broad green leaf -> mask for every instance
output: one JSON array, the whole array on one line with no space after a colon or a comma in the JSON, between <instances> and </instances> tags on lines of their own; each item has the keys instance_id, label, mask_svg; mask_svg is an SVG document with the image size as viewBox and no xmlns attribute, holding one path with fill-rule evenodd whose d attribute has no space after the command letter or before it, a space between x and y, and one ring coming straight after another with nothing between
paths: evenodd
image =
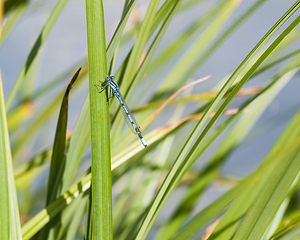
<instances>
[{"instance_id":1,"label":"broad green leaf","mask_svg":"<svg viewBox=\"0 0 300 240\"><path fill-rule=\"evenodd\" d=\"M96 86L102 83L106 76L107 72L107 64L104 19L103 5L102 1L94 0L86 0L87 33L88 53L89 77L90 118L91 130L91 153L92 189L92 215L90 220L92 223L92 239L112 239L112 195L111 172L110 139L109 116L109 106L106 95L103 91L100 95Z\"/></svg>"}]
</instances>

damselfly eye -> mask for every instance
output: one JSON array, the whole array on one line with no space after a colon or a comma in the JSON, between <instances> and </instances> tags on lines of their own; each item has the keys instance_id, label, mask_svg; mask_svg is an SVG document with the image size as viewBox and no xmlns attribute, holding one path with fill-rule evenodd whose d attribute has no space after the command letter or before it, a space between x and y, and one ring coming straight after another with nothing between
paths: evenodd
<instances>
[{"instance_id":1,"label":"damselfly eye","mask_svg":"<svg viewBox=\"0 0 300 240\"><path fill-rule=\"evenodd\" d=\"M113 76L111 76L111 80L114 80L116 78Z\"/></svg>"},{"instance_id":2,"label":"damselfly eye","mask_svg":"<svg viewBox=\"0 0 300 240\"><path fill-rule=\"evenodd\" d=\"M107 81L111 80L110 79L110 77L108 76L104 79Z\"/></svg>"}]
</instances>

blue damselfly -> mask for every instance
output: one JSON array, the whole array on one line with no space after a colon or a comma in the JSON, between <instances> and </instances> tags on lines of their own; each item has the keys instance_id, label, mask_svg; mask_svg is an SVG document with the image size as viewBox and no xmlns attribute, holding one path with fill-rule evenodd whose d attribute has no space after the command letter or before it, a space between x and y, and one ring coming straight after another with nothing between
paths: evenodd
<instances>
[{"instance_id":1,"label":"blue damselfly","mask_svg":"<svg viewBox=\"0 0 300 240\"><path fill-rule=\"evenodd\" d=\"M107 76L105 79L106 81L102 83L101 87L102 89L102 90L109 86L111 90L116 97L119 101L123 110L124 110L126 115L134 130L140 139L144 147L147 147L147 144L141 133L141 130L135 119L129 109L122 96L120 92L119 87L115 81L114 83L114 76Z\"/></svg>"}]
</instances>

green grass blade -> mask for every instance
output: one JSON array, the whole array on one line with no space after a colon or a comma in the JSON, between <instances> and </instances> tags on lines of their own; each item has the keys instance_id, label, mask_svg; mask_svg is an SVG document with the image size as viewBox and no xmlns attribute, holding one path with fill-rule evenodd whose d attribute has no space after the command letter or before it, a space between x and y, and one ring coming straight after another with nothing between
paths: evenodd
<instances>
[{"instance_id":1,"label":"green grass blade","mask_svg":"<svg viewBox=\"0 0 300 240\"><path fill-rule=\"evenodd\" d=\"M297 56L299 53L300 55L300 49L298 49L296 50L291 52L270 62L264 65L257 70L253 75L253 76L257 75L270 68L283 61L287 60L289 58Z\"/></svg>"},{"instance_id":2,"label":"green grass blade","mask_svg":"<svg viewBox=\"0 0 300 240\"><path fill-rule=\"evenodd\" d=\"M0 239L21 239L21 235L19 214L17 196L13 172L12 159L11 154L9 137L7 125L5 105L4 100L4 96L2 86L2 79L0 74L0 109L1 113L0 118L0 134L1 138L0 151L0 193L1 197L0 206Z\"/></svg>"},{"instance_id":3,"label":"green grass blade","mask_svg":"<svg viewBox=\"0 0 300 240\"><path fill-rule=\"evenodd\" d=\"M50 166L50 170L48 183L47 194L47 199L46 204L48 205L58 197L60 185L61 185L61 176L64 170L65 165L64 162L64 158L67 128L68 115L69 95L70 91L80 72L81 68L79 68L73 77L66 90L63 98L58 119L57 124L55 137L54 141L52 154Z\"/></svg>"},{"instance_id":4,"label":"green grass blade","mask_svg":"<svg viewBox=\"0 0 300 240\"><path fill-rule=\"evenodd\" d=\"M92 227L93 239L112 239L112 199L111 168L110 145L109 112L108 108L109 106L106 94L99 94L96 86L102 83L105 79L107 72L107 66L105 40L104 15L102 1L94 0L86 0L87 31L88 51L89 73L89 85L90 107L91 135L92 178Z\"/></svg>"},{"instance_id":5,"label":"green grass blade","mask_svg":"<svg viewBox=\"0 0 300 240\"><path fill-rule=\"evenodd\" d=\"M41 47L49 34L55 23L65 6L68 1L69 0L59 0L57 4L53 10L51 14L43 28L41 32L29 54L25 63L21 70L15 83L7 99L6 104L7 111L9 111L14 100L25 79L28 72L29 72L32 65Z\"/></svg>"}]
</instances>

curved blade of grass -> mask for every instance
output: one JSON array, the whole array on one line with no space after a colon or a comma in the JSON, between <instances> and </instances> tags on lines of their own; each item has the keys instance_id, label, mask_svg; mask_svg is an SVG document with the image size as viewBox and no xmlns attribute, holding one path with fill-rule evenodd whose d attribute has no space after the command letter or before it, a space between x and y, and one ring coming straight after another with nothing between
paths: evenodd
<instances>
[{"instance_id":1,"label":"curved blade of grass","mask_svg":"<svg viewBox=\"0 0 300 240\"><path fill-rule=\"evenodd\" d=\"M237 92L259 66L284 38L290 31L296 27L300 19L300 17L296 18L274 42L270 46L259 58L255 55L262 46L274 33L299 7L300 1L299 1L291 7L287 12L267 33L259 42L225 84L211 105L197 125L178 156L163 183L158 193L155 198L153 203L140 228L138 233L135 239L145 239L146 236L154 222L160 210L168 197L184 175L192 165L194 162L188 160L193 159L193 155L203 140L206 135L225 108L233 98ZM194 145L192 145L197 136L200 131L213 110L223 97L230 87L236 80L239 80L237 85L226 99L212 119L210 121L196 141ZM253 65L248 64L251 60L255 61ZM192 146L191 150L189 152L190 146Z\"/></svg>"},{"instance_id":2,"label":"curved blade of grass","mask_svg":"<svg viewBox=\"0 0 300 240\"><path fill-rule=\"evenodd\" d=\"M0 148L0 193L1 197L0 206L0 239L21 239L21 232L19 214L17 196L15 184L14 179L12 161L9 138L8 130L7 125L5 105L2 84L2 79L0 74L0 124L0 135L1 139Z\"/></svg>"},{"instance_id":3,"label":"curved blade of grass","mask_svg":"<svg viewBox=\"0 0 300 240\"><path fill-rule=\"evenodd\" d=\"M92 188L92 229L93 239L112 239L112 195L111 172L110 139L109 114L107 97L104 93L100 94L99 93L96 86L103 82L107 73L107 65L105 41L105 31L103 5L102 1L94 0L86 0L87 34L88 47L89 81L90 113L91 134Z\"/></svg>"},{"instance_id":4,"label":"curved blade of grass","mask_svg":"<svg viewBox=\"0 0 300 240\"><path fill-rule=\"evenodd\" d=\"M209 101L213 100L216 96L218 92L214 91L210 91L212 92L205 92L197 94L195 94L187 96L179 97L170 101L168 104L169 105L182 103L186 103L194 101L197 102L202 100L203 101ZM162 101L157 101L151 102L140 107L134 108L130 111L133 113L137 112L141 112L154 108L158 108L166 102L166 100L160 100ZM241 96L252 95L260 92L262 88L258 87L248 87L250 88L241 89L237 95L237 96Z\"/></svg>"},{"instance_id":5,"label":"curved blade of grass","mask_svg":"<svg viewBox=\"0 0 300 240\"><path fill-rule=\"evenodd\" d=\"M300 49L298 49L296 50L291 52L270 62L270 63L264 65L257 70L253 75L254 76L255 76L272 67L277 64L290 58L293 57L298 56L296 55L300 54Z\"/></svg>"},{"instance_id":6,"label":"curved blade of grass","mask_svg":"<svg viewBox=\"0 0 300 240\"><path fill-rule=\"evenodd\" d=\"M300 52L300 50L298 49L281 57L274 60L269 63L265 64L261 67L257 69L251 78L258 75L280 63L292 57L296 57ZM170 104L174 104L181 103L189 101L210 100L213 100L214 98L217 94L217 92L206 92L208 93L203 93L189 96L176 99L170 102ZM135 113L136 112L144 111L152 108L156 108L163 104L166 101L155 101L147 104L143 106L131 109L131 112ZM253 87L255 88L250 88L242 90L240 90L238 95L245 95L255 93L257 93L261 89Z\"/></svg>"},{"instance_id":7,"label":"curved blade of grass","mask_svg":"<svg viewBox=\"0 0 300 240\"><path fill-rule=\"evenodd\" d=\"M238 115L242 114L243 109L247 108L251 109L251 113L244 113L242 116L229 132L206 167L197 175L198 182L193 184L180 204L168 223L163 226L156 238L157 239L168 239L174 234L191 212L198 198L207 186L217 175L220 167L234 147L245 137L264 110L275 97L278 93L288 82L295 75L297 70L287 74L285 70L258 94L254 96L244 104L236 115L229 117L233 119L226 120L215 132L221 133L218 129L225 129L222 125L231 123ZM201 150L202 154L205 151L206 147L202 147Z\"/></svg>"},{"instance_id":8,"label":"curved blade of grass","mask_svg":"<svg viewBox=\"0 0 300 240\"><path fill-rule=\"evenodd\" d=\"M163 20L165 21L165 26L168 19L170 16L170 11L171 13L174 9L174 4L177 5L178 0L174 1L172 0L168 0L163 3L161 7L157 12L152 22L152 26L151 29L148 34L149 38L145 39L146 43L154 33L156 29ZM132 52L134 48L131 48L131 49L126 57L126 58L116 74L116 78L119 82L120 86L122 83L122 79ZM156 40L152 43L150 48L153 52L156 48L157 47L154 47L159 41L161 37L160 36L165 31L164 28L166 27L161 27L159 31L160 33L157 34L155 38ZM143 62L147 62L146 59L150 59L150 55L152 57L153 53L148 53L144 60L143 56L144 52L142 52L142 58L144 67L147 65ZM137 77L134 78L129 81L129 87L133 81L134 82ZM139 24L136 28L140 29L141 27ZM118 105L117 105L113 107L115 108L120 106ZM139 71L139 73L145 71ZM123 95L126 97L126 94ZM136 31L135 28L134 31ZM145 43L144 46L145 48Z\"/></svg>"},{"instance_id":9,"label":"curved blade of grass","mask_svg":"<svg viewBox=\"0 0 300 240\"><path fill-rule=\"evenodd\" d=\"M257 64L270 53L270 50L276 46L298 23L300 19L300 18L298 18L284 30L284 31L270 46L261 56L252 68ZM222 105L218 111L219 111L223 109L224 111L225 107L226 106L223 106L228 104L226 102L230 99L232 99L232 96L229 96ZM217 113L213 118L208 124L208 126L213 122L215 117L217 116L218 112ZM237 207L236 210L240 212L241 207ZM236 86L235 88L231 94L237 91ZM244 204L244 200L241 200L240 203L243 204ZM239 82L237 85L237 88L241 83L243 82ZM227 230L229 226L227 224L226 226ZM221 238L221 239L224 238L223 234ZM251 199L248 197L246 197L246 199ZM295 7L297 7L297 5L292 6ZM248 70L251 71L253 71L253 69ZM222 230L222 233L224 233L224 230ZM231 220L232 222L232 217ZM226 237L225 238L226 240Z\"/></svg>"},{"instance_id":10,"label":"curved blade of grass","mask_svg":"<svg viewBox=\"0 0 300 240\"><path fill-rule=\"evenodd\" d=\"M111 62L116 51L121 41L121 38L125 27L131 12L135 3L135 0L131 0L127 7L124 6L124 10L122 16L122 17L115 31L111 41L110 42L107 48L107 55L108 63L110 63Z\"/></svg>"},{"instance_id":11,"label":"curved blade of grass","mask_svg":"<svg viewBox=\"0 0 300 240\"><path fill-rule=\"evenodd\" d=\"M47 198L46 205L48 205L57 198L59 192L58 190L61 183L61 175L65 166L64 161L65 146L66 142L67 126L68 117L69 93L81 70L81 68L79 68L73 77L68 86L65 92L62 102L58 119L57 124L55 137L54 141L52 154L50 166L50 170L48 183L47 194Z\"/></svg>"},{"instance_id":12,"label":"curved blade of grass","mask_svg":"<svg viewBox=\"0 0 300 240\"><path fill-rule=\"evenodd\" d=\"M28 72L29 72L33 62L35 60L36 56L38 53L45 40L53 27L57 19L64 8L68 0L59 0L48 19L41 32L29 54L26 61L24 66L23 66L13 87L7 99L6 104L7 111L9 111L12 104L15 98L25 79Z\"/></svg>"},{"instance_id":13,"label":"curved blade of grass","mask_svg":"<svg viewBox=\"0 0 300 240\"><path fill-rule=\"evenodd\" d=\"M180 6L182 1L180 0L174 0L176 1L172 1L172 5L169 6L169 12L167 13L166 14L163 22L148 50L145 57L140 65L136 75L132 81L125 94L125 97L131 97L133 94L133 92L136 87L137 82L140 82L144 75L146 70L149 65L156 50L170 23ZM156 22L157 20L161 20L160 15L155 18Z\"/></svg>"}]
</instances>

